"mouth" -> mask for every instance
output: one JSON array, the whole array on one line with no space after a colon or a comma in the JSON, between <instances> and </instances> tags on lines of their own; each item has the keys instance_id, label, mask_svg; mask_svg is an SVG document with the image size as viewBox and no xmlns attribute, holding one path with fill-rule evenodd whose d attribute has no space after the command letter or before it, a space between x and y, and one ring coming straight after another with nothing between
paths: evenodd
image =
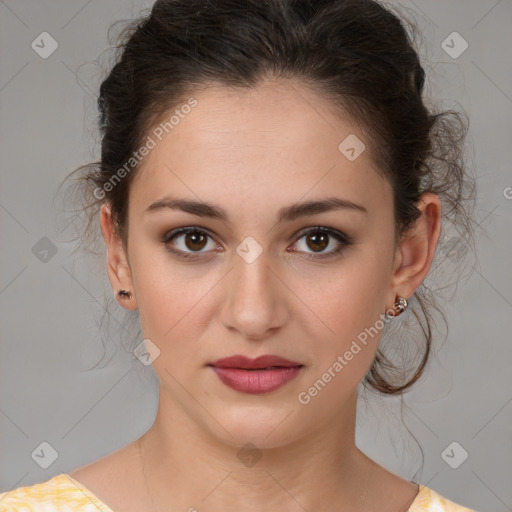
<instances>
[{"instance_id":1,"label":"mouth","mask_svg":"<svg viewBox=\"0 0 512 512\"><path fill-rule=\"evenodd\" d=\"M304 366L303 364L273 355L266 355L253 359L239 355L229 357L217 360L208 365L220 379L223 384L237 391L252 394L261 394L270 392L283 386L296 377Z\"/></svg>"}]
</instances>

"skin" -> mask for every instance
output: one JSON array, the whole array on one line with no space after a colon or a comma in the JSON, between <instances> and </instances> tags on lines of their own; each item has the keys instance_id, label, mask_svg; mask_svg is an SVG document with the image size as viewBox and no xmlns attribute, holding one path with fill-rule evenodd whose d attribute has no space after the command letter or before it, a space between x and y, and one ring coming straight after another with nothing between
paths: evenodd
<instances>
[{"instance_id":1,"label":"skin","mask_svg":"<svg viewBox=\"0 0 512 512\"><path fill-rule=\"evenodd\" d=\"M140 439L108 457L70 473L118 512L153 508L140 467L139 442L143 449L144 467L151 495L159 510L272 510L301 511L406 510L418 492L418 486L380 467L355 446L356 393L375 356L381 331L307 404L298 402L298 394L309 389L350 347L358 334L376 323L400 295L409 299L430 270L441 227L441 204L436 194L424 193L418 206L423 215L396 248L394 244L393 197L390 183L379 174L364 132L350 119L337 116L329 102L296 81L267 81L250 90L232 90L214 85L194 95L199 103L145 158L130 188L127 249L114 231L108 203L101 208L100 223L107 250L108 273L114 292L120 289L132 290L132 300L117 299L124 308L139 310L143 333L161 352L152 364L160 380L159 406L154 424ZM304 364L301 374L276 391L254 396L227 388L206 364L237 353L253 357L272 353ZM278 223L277 211L299 201L324 199L333 195L366 207L367 213L349 209L334 210ZM229 220L223 221L171 209L144 212L151 203L170 195L214 204L226 210ZM354 242L332 258L307 259L334 251L340 243L330 235L325 246L315 244L299 231L321 225L351 236ZM212 236L200 244L183 234L167 244L195 255L199 258L190 262L169 253L161 239L168 231L183 226L196 226ZM366 143L366 150L354 161L349 161L337 147L351 133ZM248 235L255 239L263 251L250 265L235 250ZM252 467L245 466L236 455L248 441L257 447L262 458Z\"/></svg>"}]
</instances>

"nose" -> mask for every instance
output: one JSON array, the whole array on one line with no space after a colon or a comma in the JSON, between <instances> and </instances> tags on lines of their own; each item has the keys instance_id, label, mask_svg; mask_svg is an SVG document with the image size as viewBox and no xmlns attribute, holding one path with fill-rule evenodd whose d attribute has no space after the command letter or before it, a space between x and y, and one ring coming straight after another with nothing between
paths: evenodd
<instances>
[{"instance_id":1,"label":"nose","mask_svg":"<svg viewBox=\"0 0 512 512\"><path fill-rule=\"evenodd\" d=\"M243 338L253 341L261 341L273 335L287 321L289 309L287 302L287 288L278 274L276 268L272 268L271 263L264 252L253 261L249 263L237 254L233 254L234 268L229 273L221 313L221 321L228 330L238 332Z\"/></svg>"}]
</instances>

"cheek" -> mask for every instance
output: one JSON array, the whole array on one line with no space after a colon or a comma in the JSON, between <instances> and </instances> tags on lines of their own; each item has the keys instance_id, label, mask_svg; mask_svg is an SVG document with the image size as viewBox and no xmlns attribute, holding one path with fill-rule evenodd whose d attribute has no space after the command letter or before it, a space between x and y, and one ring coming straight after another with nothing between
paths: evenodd
<instances>
[{"instance_id":1,"label":"cheek","mask_svg":"<svg viewBox=\"0 0 512 512\"><path fill-rule=\"evenodd\" d=\"M176 263L164 250L149 245L145 248L139 247L131 257L132 276L137 295L137 300L143 336L152 340L159 348L165 358L170 360L180 355L180 360L194 358L200 363L200 354L198 345L204 337L204 331L207 327L207 318L211 315L209 297L221 277L207 265L184 265Z\"/></svg>"},{"instance_id":2,"label":"cheek","mask_svg":"<svg viewBox=\"0 0 512 512\"><path fill-rule=\"evenodd\" d=\"M346 354L347 366L343 370L344 377L352 381L362 379L375 355L384 325L381 315L385 313L386 306L385 302L388 289L390 276L386 266L386 257L384 253L369 249L364 249L345 261L335 270L331 270L321 277L318 273L314 282L299 281L296 285L297 294L308 307L300 307L299 318L294 318L301 326L307 339L316 341L310 344L310 355L313 362L311 372L319 377L336 362L338 357Z\"/></svg>"},{"instance_id":3,"label":"cheek","mask_svg":"<svg viewBox=\"0 0 512 512\"><path fill-rule=\"evenodd\" d=\"M165 251L150 243L144 244L140 243L132 252L130 257L132 278L137 295L137 302L141 323L145 337L163 340L166 333L172 334L172 328L185 313L184 309L188 301L186 296L190 289L190 283L187 284L181 273L177 271L177 267L171 264L170 259L165 253Z\"/></svg>"},{"instance_id":4,"label":"cheek","mask_svg":"<svg viewBox=\"0 0 512 512\"><path fill-rule=\"evenodd\" d=\"M383 251L379 252L375 250L361 248L361 250L355 251L337 266L316 275L313 280L305 281L298 281L296 285L301 286L300 293L306 303L312 305L315 311L335 333L343 331L350 326L363 328L385 311L385 304L390 278L386 263L387 259Z\"/></svg>"}]
</instances>

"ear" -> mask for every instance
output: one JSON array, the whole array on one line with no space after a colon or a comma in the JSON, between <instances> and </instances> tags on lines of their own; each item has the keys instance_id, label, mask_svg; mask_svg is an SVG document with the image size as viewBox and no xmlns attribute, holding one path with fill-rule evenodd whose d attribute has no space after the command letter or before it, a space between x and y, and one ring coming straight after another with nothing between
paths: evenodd
<instances>
[{"instance_id":1,"label":"ear","mask_svg":"<svg viewBox=\"0 0 512 512\"><path fill-rule=\"evenodd\" d=\"M389 292L387 308L391 308L398 295L409 299L426 277L430 269L435 253L441 230L442 206L439 198L436 194L428 192L420 196L417 206L422 213L413 226L403 235L396 252L394 268Z\"/></svg>"},{"instance_id":2,"label":"ear","mask_svg":"<svg viewBox=\"0 0 512 512\"><path fill-rule=\"evenodd\" d=\"M137 305L131 273L127 257L121 239L116 231L112 218L110 204L105 202L101 207L100 212L100 224L107 251L107 272L117 300L125 308L129 310L137 309ZM127 290L132 293L132 297L129 299L120 298L117 293L119 289Z\"/></svg>"}]
</instances>

